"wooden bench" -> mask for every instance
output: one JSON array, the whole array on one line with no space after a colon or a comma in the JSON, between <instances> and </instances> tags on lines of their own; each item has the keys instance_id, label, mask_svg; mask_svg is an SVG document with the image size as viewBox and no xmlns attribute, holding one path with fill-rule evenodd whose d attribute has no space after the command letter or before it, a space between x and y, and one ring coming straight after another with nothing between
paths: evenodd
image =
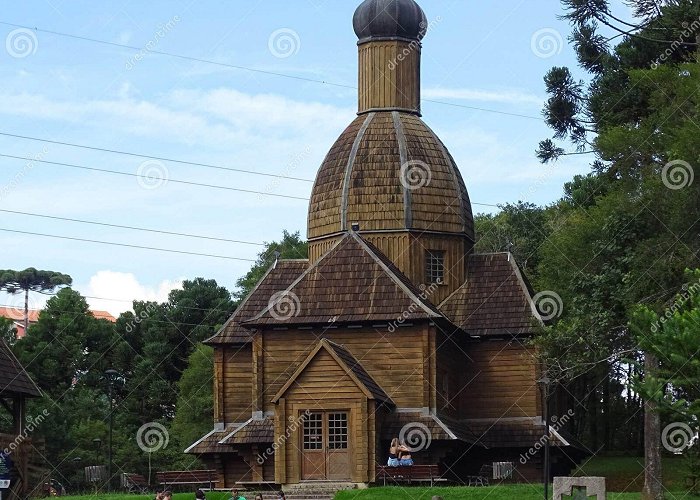
<instances>
[{"instance_id":1,"label":"wooden bench","mask_svg":"<svg viewBox=\"0 0 700 500\"><path fill-rule=\"evenodd\" d=\"M129 493L138 493L143 494L147 492L149 488L148 483L144 476L139 474L127 473L122 473L122 482L121 486Z\"/></svg>"},{"instance_id":2,"label":"wooden bench","mask_svg":"<svg viewBox=\"0 0 700 500\"><path fill-rule=\"evenodd\" d=\"M158 484L164 487L176 485L194 485L198 486L207 485L209 490L212 490L217 477L215 470L193 470L189 471L168 471L155 473Z\"/></svg>"},{"instance_id":3,"label":"wooden bench","mask_svg":"<svg viewBox=\"0 0 700 500\"><path fill-rule=\"evenodd\" d=\"M396 467L386 466L377 466L377 476L378 480L382 480L386 487L387 481L412 483L415 482L430 482L431 487L436 482L445 481L441 476L438 465L415 465L411 466L400 466Z\"/></svg>"}]
</instances>

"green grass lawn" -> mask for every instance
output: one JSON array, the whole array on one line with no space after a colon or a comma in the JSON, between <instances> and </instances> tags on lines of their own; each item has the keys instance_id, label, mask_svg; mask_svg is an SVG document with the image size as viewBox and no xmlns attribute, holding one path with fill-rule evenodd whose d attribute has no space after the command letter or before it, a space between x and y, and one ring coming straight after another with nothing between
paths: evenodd
<instances>
[{"instance_id":1,"label":"green grass lawn","mask_svg":"<svg viewBox=\"0 0 700 500\"><path fill-rule=\"evenodd\" d=\"M335 500L430 500L434 496L441 496L445 500L540 500L543 494L541 485L506 485L477 488L451 487L430 488L424 487L392 487L345 491L338 494ZM574 475L602 476L606 477L609 491L608 498L612 500L639 500L643 482L643 459L634 457L598 457L585 463L576 471ZM663 463L665 487L669 490L667 500L700 500L700 497L688 495L684 490L683 469L683 460L679 458L666 458ZM101 494L65 497L61 500L153 500L152 494L146 496L115 494L111 495ZM227 500L230 495L226 492L207 493L207 500ZM194 500L194 493L176 493L173 500Z\"/></svg>"},{"instance_id":2,"label":"green grass lawn","mask_svg":"<svg viewBox=\"0 0 700 500\"><path fill-rule=\"evenodd\" d=\"M425 488L403 488L399 487L375 488L343 492L336 495L336 500L402 500L406 499L415 500L430 500L435 495L440 496L445 500L532 500L541 500L543 496L542 486L534 485L503 485L503 486L463 488L455 487ZM622 493L608 494L608 499L619 500L636 500L640 498L640 494Z\"/></svg>"},{"instance_id":3,"label":"green grass lawn","mask_svg":"<svg viewBox=\"0 0 700 500\"><path fill-rule=\"evenodd\" d=\"M603 476L607 478L608 491L624 492L629 491L641 491L644 483L643 465L644 457L597 457L588 462L584 462L573 474L579 476ZM665 487L670 491L682 491L684 487L684 461L682 457L668 458L663 458L663 474Z\"/></svg>"}]
</instances>

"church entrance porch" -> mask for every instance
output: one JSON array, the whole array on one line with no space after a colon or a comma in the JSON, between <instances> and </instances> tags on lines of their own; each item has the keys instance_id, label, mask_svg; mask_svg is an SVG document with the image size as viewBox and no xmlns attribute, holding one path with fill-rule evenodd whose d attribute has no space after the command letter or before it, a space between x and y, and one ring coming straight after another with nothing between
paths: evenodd
<instances>
[{"instance_id":1,"label":"church entrance porch","mask_svg":"<svg viewBox=\"0 0 700 500\"><path fill-rule=\"evenodd\" d=\"M302 443L302 480L330 480L339 481L351 479L348 425L350 414L346 411L333 411L331 412L309 412L303 424Z\"/></svg>"}]
</instances>

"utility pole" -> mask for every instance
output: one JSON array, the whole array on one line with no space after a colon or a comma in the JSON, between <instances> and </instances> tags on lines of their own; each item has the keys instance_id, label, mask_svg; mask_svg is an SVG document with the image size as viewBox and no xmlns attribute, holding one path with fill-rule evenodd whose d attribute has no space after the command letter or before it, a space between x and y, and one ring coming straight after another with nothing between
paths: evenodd
<instances>
[{"instance_id":1,"label":"utility pole","mask_svg":"<svg viewBox=\"0 0 700 500\"><path fill-rule=\"evenodd\" d=\"M543 476L544 500L548 500L549 496L550 464L550 426L549 403L549 391L551 380L546 375L536 382L541 385L543 393L543 408L545 429L545 433L544 437L545 441L543 468Z\"/></svg>"},{"instance_id":2,"label":"utility pole","mask_svg":"<svg viewBox=\"0 0 700 500\"><path fill-rule=\"evenodd\" d=\"M120 375L116 370L109 369L104 372L108 382L109 412L109 425L108 448L107 480L107 487L109 493L112 489L112 474L113 440L113 391L114 383Z\"/></svg>"}]
</instances>

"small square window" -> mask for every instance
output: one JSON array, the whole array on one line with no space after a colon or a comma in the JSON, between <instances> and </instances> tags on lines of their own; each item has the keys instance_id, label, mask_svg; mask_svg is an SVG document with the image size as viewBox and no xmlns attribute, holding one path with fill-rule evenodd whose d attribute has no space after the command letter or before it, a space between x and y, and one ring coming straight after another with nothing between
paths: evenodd
<instances>
[{"instance_id":1,"label":"small square window","mask_svg":"<svg viewBox=\"0 0 700 500\"><path fill-rule=\"evenodd\" d=\"M425 276L427 284L443 284L445 276L445 252L436 250L427 250L425 256L426 265L425 270L426 272Z\"/></svg>"}]
</instances>

